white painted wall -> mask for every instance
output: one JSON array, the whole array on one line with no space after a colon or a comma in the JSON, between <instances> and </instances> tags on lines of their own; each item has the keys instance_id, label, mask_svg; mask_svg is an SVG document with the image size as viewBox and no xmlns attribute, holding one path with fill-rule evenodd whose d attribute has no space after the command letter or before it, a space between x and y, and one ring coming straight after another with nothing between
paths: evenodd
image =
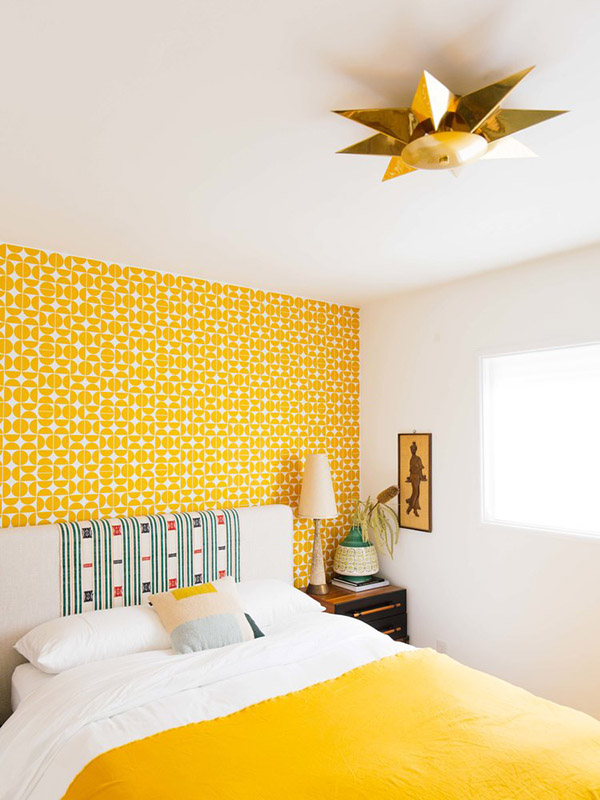
<instances>
[{"instance_id":1,"label":"white painted wall","mask_svg":"<svg viewBox=\"0 0 600 800\"><path fill-rule=\"evenodd\" d=\"M395 582L408 587L410 641L419 646L435 646L438 640L445 641L450 656L559 702L579 708L600 717L600 540L485 524L481 520L479 358L480 354L600 340L600 246L374 302L361 309L362 495L373 494L397 480L396 434L413 430L433 432L433 535L404 531L394 561L382 559L382 571ZM600 503L600 457L598 453L598 491ZM556 475L556 491L561 492L560 475ZM570 435L559 429L550 435ZM519 474L526 480L527 464Z\"/></svg>"}]
</instances>

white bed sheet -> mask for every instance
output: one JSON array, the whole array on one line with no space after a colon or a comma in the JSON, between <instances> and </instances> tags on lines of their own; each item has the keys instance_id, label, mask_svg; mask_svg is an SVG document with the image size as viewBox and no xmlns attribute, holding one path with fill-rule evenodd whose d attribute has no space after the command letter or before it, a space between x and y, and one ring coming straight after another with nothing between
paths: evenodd
<instances>
[{"instance_id":1,"label":"white bed sheet","mask_svg":"<svg viewBox=\"0 0 600 800\"><path fill-rule=\"evenodd\" d=\"M11 681L11 705L14 712L25 698L32 692L49 681L53 680L54 675L43 672L29 662L16 667L13 673Z\"/></svg>"},{"instance_id":2,"label":"white bed sheet","mask_svg":"<svg viewBox=\"0 0 600 800\"><path fill-rule=\"evenodd\" d=\"M88 664L63 672L24 698L17 710L0 729L0 800L51 800L62 797L73 779L91 759L103 752L137 739L174 727L226 715L263 700L288 693L337 676L351 669L412 647L394 641L363 623L347 617L325 614L304 614L262 638L214 650L178 656L169 651L152 651Z\"/></svg>"}]
</instances>

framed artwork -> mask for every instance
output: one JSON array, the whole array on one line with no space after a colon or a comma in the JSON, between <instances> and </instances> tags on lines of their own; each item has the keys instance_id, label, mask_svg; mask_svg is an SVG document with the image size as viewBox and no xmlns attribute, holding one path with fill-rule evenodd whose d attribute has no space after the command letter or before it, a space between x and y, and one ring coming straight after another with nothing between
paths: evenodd
<instances>
[{"instance_id":1,"label":"framed artwork","mask_svg":"<svg viewBox=\"0 0 600 800\"><path fill-rule=\"evenodd\" d=\"M400 527L425 532L432 532L432 489L431 482L432 446L432 435L428 433L414 433L398 433L398 486L399 490L398 499L398 514Z\"/></svg>"}]
</instances>

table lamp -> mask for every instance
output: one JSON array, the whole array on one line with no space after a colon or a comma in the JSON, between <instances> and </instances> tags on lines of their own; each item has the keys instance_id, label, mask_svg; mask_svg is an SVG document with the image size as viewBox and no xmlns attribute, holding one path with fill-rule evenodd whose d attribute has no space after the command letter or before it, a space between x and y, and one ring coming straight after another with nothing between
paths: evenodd
<instances>
[{"instance_id":1,"label":"table lamp","mask_svg":"<svg viewBox=\"0 0 600 800\"><path fill-rule=\"evenodd\" d=\"M320 531L320 523L322 519L330 519L338 516L327 454L308 454L306 457L299 503L298 516L314 519L314 534L311 569L309 583L307 589L307 594L320 595L330 592L326 580Z\"/></svg>"}]
</instances>

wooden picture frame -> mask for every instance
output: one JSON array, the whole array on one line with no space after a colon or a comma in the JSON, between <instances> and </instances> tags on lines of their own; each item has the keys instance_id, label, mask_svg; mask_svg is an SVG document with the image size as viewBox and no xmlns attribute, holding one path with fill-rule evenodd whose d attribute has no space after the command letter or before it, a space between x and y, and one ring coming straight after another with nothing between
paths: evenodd
<instances>
[{"instance_id":1,"label":"wooden picture frame","mask_svg":"<svg viewBox=\"0 0 600 800\"><path fill-rule=\"evenodd\" d=\"M432 433L398 433L398 515L400 527L423 532L432 532L432 479L431 475L432 457Z\"/></svg>"}]
</instances>

